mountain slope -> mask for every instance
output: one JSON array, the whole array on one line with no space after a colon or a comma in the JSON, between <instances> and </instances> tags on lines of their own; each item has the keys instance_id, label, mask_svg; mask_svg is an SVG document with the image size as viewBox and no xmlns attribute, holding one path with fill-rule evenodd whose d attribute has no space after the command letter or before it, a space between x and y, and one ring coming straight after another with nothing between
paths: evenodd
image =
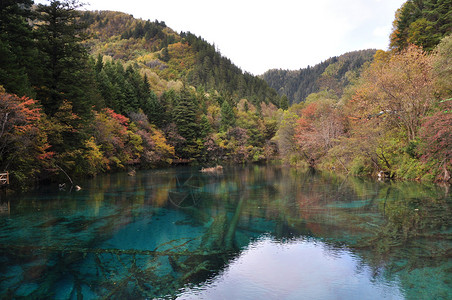
<instances>
[{"instance_id":1,"label":"mountain slope","mask_svg":"<svg viewBox=\"0 0 452 300\"><path fill-rule=\"evenodd\" d=\"M332 91L339 97L342 95L344 87L350 82L350 78L367 62L372 60L376 50L370 49L350 52L337 57L333 57L312 67L308 66L307 68L293 71L277 69L270 70L264 73L262 77L269 85L277 91L279 95L286 95L291 103L296 103L303 102L309 94L319 91L323 89L328 89Z\"/></svg>"},{"instance_id":2,"label":"mountain slope","mask_svg":"<svg viewBox=\"0 0 452 300\"><path fill-rule=\"evenodd\" d=\"M280 97L264 80L243 71L232 63L228 58L224 57L211 45L200 37L188 32L177 33L168 27L164 22L136 19L132 16L124 13L108 11L98 11L92 12L86 11L80 19L88 24L87 33L92 37L86 42L91 54L105 56L131 64L139 68L141 73L147 75L152 89L158 93L167 90L177 82L181 82L208 90L215 90L229 95L237 99L246 98L256 104L261 102L272 103L278 106Z\"/></svg>"}]
</instances>

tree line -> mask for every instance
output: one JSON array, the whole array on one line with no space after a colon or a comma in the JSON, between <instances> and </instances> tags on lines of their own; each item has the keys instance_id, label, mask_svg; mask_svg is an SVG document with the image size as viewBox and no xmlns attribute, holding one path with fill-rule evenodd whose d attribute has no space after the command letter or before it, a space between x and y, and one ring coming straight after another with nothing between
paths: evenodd
<instances>
[{"instance_id":1,"label":"tree line","mask_svg":"<svg viewBox=\"0 0 452 300\"><path fill-rule=\"evenodd\" d=\"M450 181L452 169L452 134L450 130L452 123L452 73L448 62L452 57L452 36L448 35L430 53L421 47L411 44L397 51L377 51L373 60L349 86L340 98L329 89L309 95L305 102L290 107L284 114L276 136L282 158L288 163L338 171L357 175L378 174L382 177Z\"/></svg>"},{"instance_id":2,"label":"tree line","mask_svg":"<svg viewBox=\"0 0 452 300\"><path fill-rule=\"evenodd\" d=\"M112 12L81 12L77 1L52 1L47 5L35 4L30 0L0 2L0 170L10 171L13 184L25 186L36 181L63 179L68 174L75 178L94 175L104 172L164 166L177 161L186 161L206 165L222 162L242 163L264 161L277 158L288 164L333 170L359 175L380 173L385 176L412 179L449 180L452 161L451 111L452 79L449 63L452 56L452 38L441 31L451 24L449 15L443 9L447 2L407 1L397 13L391 38L398 37L388 51L367 50L352 52L298 72L271 71L266 75L278 88L280 95L263 80L241 70L200 37L187 33L176 34L162 22L138 20L129 15ZM437 3L443 3L435 10L434 30L415 35L416 20L425 18L422 7L435 8ZM417 18L408 18L414 4ZM400 34L410 28L405 36ZM429 37L435 35L434 43Z\"/></svg>"},{"instance_id":3,"label":"tree line","mask_svg":"<svg viewBox=\"0 0 452 300\"><path fill-rule=\"evenodd\" d=\"M218 53L202 39L190 34L175 35L163 22L136 21L130 16L114 13L81 13L78 1L52 1L48 4L33 5L31 0L1 2L0 86L0 168L11 172L11 181L17 186L37 181L62 179L68 174L74 178L95 175L102 172L164 166L181 159L202 164L213 164L219 161L243 162L267 160L276 154L275 144L270 141L276 131L275 113L280 98L264 81L246 74ZM163 90L153 89L156 74L137 60L122 60L98 51L96 56L93 50L112 41L101 29L113 33L123 22L129 22L131 27L120 33L120 39L130 42L141 40L156 50L154 59L168 66L162 69ZM206 57L213 60L211 79L196 81L191 75ZM234 92L240 80L242 87L241 93ZM206 80L215 82L211 86Z\"/></svg>"}]
</instances>

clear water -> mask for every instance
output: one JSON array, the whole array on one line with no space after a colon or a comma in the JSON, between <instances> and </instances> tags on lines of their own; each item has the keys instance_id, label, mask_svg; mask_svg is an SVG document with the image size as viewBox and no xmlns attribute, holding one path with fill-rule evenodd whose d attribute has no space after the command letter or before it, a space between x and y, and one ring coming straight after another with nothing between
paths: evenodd
<instances>
[{"instance_id":1,"label":"clear water","mask_svg":"<svg viewBox=\"0 0 452 300\"><path fill-rule=\"evenodd\" d=\"M133 177L122 174L107 175L80 182L82 191L59 190L57 186L50 186L19 196L1 196L0 211L0 298L63 299L366 299L452 299L452 260L451 195L447 187L397 182L380 182L324 173L306 173L279 166L226 167L222 174L203 174L196 168L180 168L139 172Z\"/></svg>"}]
</instances>

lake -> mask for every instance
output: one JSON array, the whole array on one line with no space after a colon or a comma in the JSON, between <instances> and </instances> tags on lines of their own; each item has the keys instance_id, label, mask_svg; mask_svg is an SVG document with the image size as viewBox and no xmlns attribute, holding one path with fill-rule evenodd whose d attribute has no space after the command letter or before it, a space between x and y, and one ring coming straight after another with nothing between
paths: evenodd
<instances>
[{"instance_id":1,"label":"lake","mask_svg":"<svg viewBox=\"0 0 452 300\"><path fill-rule=\"evenodd\" d=\"M65 299L175 299L449 299L452 294L452 262L451 193L447 187L409 182L380 182L376 180L341 176L329 173L303 171L281 166L252 166L226 167L222 173L201 173L198 168L185 167L137 172L133 177L123 173L105 175L78 182L83 190L59 189L57 184L43 187L28 193L12 196L1 195L0 214L0 298Z\"/></svg>"}]
</instances>

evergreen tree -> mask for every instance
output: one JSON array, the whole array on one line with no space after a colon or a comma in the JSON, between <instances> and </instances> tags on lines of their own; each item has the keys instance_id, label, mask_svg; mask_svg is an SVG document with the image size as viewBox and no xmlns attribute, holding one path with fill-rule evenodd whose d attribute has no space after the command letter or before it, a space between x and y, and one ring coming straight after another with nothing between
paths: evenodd
<instances>
[{"instance_id":1,"label":"evergreen tree","mask_svg":"<svg viewBox=\"0 0 452 300\"><path fill-rule=\"evenodd\" d=\"M157 127L161 128L166 124L165 120L165 116L167 113L164 108L161 104L157 97L155 93L151 91L149 95L146 99L141 108L148 118L150 122L157 126Z\"/></svg>"},{"instance_id":2,"label":"evergreen tree","mask_svg":"<svg viewBox=\"0 0 452 300\"><path fill-rule=\"evenodd\" d=\"M96 61L95 70L96 70L96 74L98 74L102 71L104 63L103 65L103 56L100 54L99 53Z\"/></svg>"},{"instance_id":3,"label":"evergreen tree","mask_svg":"<svg viewBox=\"0 0 452 300\"><path fill-rule=\"evenodd\" d=\"M180 98L174 108L173 113L173 119L177 127L178 133L187 140L182 149L177 149L182 157L187 158L193 157L196 153L196 140L199 135L199 126L197 120L197 113L198 109L193 100L193 96L185 89L181 93Z\"/></svg>"},{"instance_id":4,"label":"evergreen tree","mask_svg":"<svg viewBox=\"0 0 452 300\"><path fill-rule=\"evenodd\" d=\"M161 60L165 62L168 62L170 59L168 48L167 46L163 48L162 53L160 57Z\"/></svg>"},{"instance_id":5,"label":"evergreen tree","mask_svg":"<svg viewBox=\"0 0 452 300\"><path fill-rule=\"evenodd\" d=\"M32 29L28 21L32 17L31 6L34 1L28 0L2 0L0 3L0 85L3 85L6 91L20 96L24 95L33 96L33 92L30 82L30 76L36 73L35 63L37 56L32 35Z\"/></svg>"},{"instance_id":6,"label":"evergreen tree","mask_svg":"<svg viewBox=\"0 0 452 300\"><path fill-rule=\"evenodd\" d=\"M281 98L279 107L284 110L287 110L289 107L289 103L288 99L286 95L283 95Z\"/></svg>"},{"instance_id":7,"label":"evergreen tree","mask_svg":"<svg viewBox=\"0 0 452 300\"><path fill-rule=\"evenodd\" d=\"M207 117L203 114L200 121L200 132L201 138L205 139L212 131L212 128L210 123Z\"/></svg>"},{"instance_id":8,"label":"evergreen tree","mask_svg":"<svg viewBox=\"0 0 452 300\"><path fill-rule=\"evenodd\" d=\"M397 50L403 50L410 44L414 44L423 48L428 51L433 50L436 45L438 45L441 39L452 32L452 0L407 0L397 12L393 25L393 31L390 37L390 47Z\"/></svg>"},{"instance_id":9,"label":"evergreen tree","mask_svg":"<svg viewBox=\"0 0 452 300\"><path fill-rule=\"evenodd\" d=\"M225 100L221 106L221 131L225 131L229 128L234 126L236 122L235 114L230 104L229 105L229 101Z\"/></svg>"},{"instance_id":10,"label":"evergreen tree","mask_svg":"<svg viewBox=\"0 0 452 300\"><path fill-rule=\"evenodd\" d=\"M70 0L58 1L52 0L49 5L45 5L39 4L37 10L38 21L37 25L38 41L38 45L40 52L42 72L42 77L35 82L36 86L43 87L38 90L38 97L42 103L47 114L52 115L58 110L64 99L67 99L73 103L74 112L82 116L87 117L90 113L92 102L92 91L96 89L93 85L92 76L93 68L89 67L87 51L81 43L83 39L82 29L83 27L78 21L79 13L77 10L80 6L76 0Z\"/></svg>"}]
</instances>

